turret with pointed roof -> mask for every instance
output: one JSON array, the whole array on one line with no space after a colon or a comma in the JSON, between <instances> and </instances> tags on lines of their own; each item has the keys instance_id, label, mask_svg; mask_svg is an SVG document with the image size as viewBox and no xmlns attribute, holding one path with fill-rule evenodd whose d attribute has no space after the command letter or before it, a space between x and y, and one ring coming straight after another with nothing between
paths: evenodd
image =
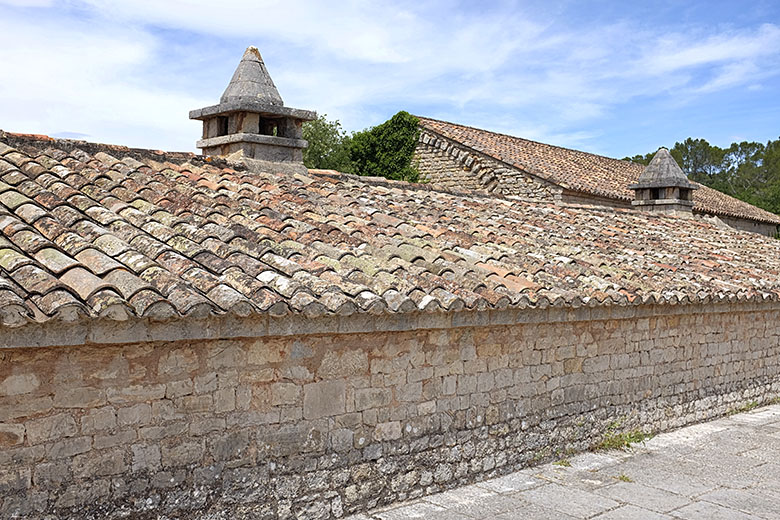
<instances>
[{"instance_id":1,"label":"turret with pointed roof","mask_svg":"<svg viewBox=\"0 0 780 520\"><path fill-rule=\"evenodd\" d=\"M666 148L660 148L649 164L641 174L637 182L629 186L635 193L635 199L631 204L643 209L659 211L681 211L690 213L693 207L692 192L699 187L690 182L682 170Z\"/></svg>"},{"instance_id":2,"label":"turret with pointed roof","mask_svg":"<svg viewBox=\"0 0 780 520\"><path fill-rule=\"evenodd\" d=\"M219 104L191 111L188 117L203 121L203 138L195 144L202 149L204 155L237 156L274 162L302 163L302 150L308 145L302 138L302 123L316 118L316 112L285 107L281 97L269 74L257 47L248 47L245 52L229 84L222 95Z\"/></svg>"}]
</instances>

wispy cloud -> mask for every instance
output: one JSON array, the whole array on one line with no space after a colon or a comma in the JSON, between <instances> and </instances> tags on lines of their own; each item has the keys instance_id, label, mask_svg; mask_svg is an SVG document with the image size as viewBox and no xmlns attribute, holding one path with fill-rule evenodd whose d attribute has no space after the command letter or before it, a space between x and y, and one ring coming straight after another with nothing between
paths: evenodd
<instances>
[{"instance_id":1,"label":"wispy cloud","mask_svg":"<svg viewBox=\"0 0 780 520\"><path fill-rule=\"evenodd\" d=\"M186 120L187 110L216 102L245 44L258 44L287 104L319 110L341 120L349 130L381 122L398 108L566 145L594 148L609 122L631 104L682 106L725 91L772 92L780 69L780 27L773 24L670 24L661 31L629 16L609 22L549 17L541 7L508 1L475 8L467 3L403 1L393 3L349 0L343 2L226 0L218 4L201 0L71 0L67 2L0 0L0 16L6 21L0 44L6 51L0 73L0 126L19 131L86 133L98 139L150 147L190 148L198 133L197 124Z\"/></svg>"}]
</instances>

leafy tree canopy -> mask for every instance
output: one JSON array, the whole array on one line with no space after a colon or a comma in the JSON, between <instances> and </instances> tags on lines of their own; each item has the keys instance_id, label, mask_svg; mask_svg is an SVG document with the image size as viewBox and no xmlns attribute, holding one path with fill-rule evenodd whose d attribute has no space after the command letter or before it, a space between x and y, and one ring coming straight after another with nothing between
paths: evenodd
<instances>
[{"instance_id":1,"label":"leafy tree canopy","mask_svg":"<svg viewBox=\"0 0 780 520\"><path fill-rule=\"evenodd\" d=\"M303 136L310 144L304 151L304 163L307 168L332 169L347 173L355 173L361 175L378 176L417 183L420 174L411 161L419 135L418 119L406 112L401 111L382 124L348 135L342 130L339 120L329 121L324 115L313 121L305 123L303 129Z\"/></svg>"},{"instance_id":2,"label":"leafy tree canopy","mask_svg":"<svg viewBox=\"0 0 780 520\"><path fill-rule=\"evenodd\" d=\"M323 114L313 121L308 122L303 125L303 138L309 142L308 147L303 150L304 165L308 168L317 169L329 169L349 173L353 171L349 153L349 148L351 139L342 128L338 120L330 121L326 119L327 115Z\"/></svg>"},{"instance_id":3,"label":"leafy tree canopy","mask_svg":"<svg viewBox=\"0 0 780 520\"><path fill-rule=\"evenodd\" d=\"M732 143L727 149L709 144L706 140L689 138L682 142L678 142L670 149L670 153L690 179L775 213L780 213L780 139L765 144L753 142ZM656 153L651 153L624 158L637 163L647 165Z\"/></svg>"}]
</instances>

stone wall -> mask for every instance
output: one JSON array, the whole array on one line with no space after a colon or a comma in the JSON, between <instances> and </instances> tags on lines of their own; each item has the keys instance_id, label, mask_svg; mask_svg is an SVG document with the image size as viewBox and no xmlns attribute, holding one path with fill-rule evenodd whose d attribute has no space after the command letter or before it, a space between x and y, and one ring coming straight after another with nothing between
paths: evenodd
<instances>
[{"instance_id":1,"label":"stone wall","mask_svg":"<svg viewBox=\"0 0 780 520\"><path fill-rule=\"evenodd\" d=\"M489 192L532 199L540 199L550 201L559 200L561 189L557 186L483 154L474 151L460 145L455 142L422 129L413 160L421 174L421 180L447 188L464 189L482 189Z\"/></svg>"},{"instance_id":2,"label":"stone wall","mask_svg":"<svg viewBox=\"0 0 780 520\"><path fill-rule=\"evenodd\" d=\"M764 223L746 219L741 219L723 216L718 216L718 218L728 225L739 230L755 232L767 236L775 236L778 231L778 227L770 223Z\"/></svg>"},{"instance_id":3,"label":"stone wall","mask_svg":"<svg viewBox=\"0 0 780 520\"><path fill-rule=\"evenodd\" d=\"M405 318L397 323L418 330L309 334L288 326L289 335L223 340L163 341L131 344L0 349L0 517L5 518L145 518L329 518L491 477L597 444L608 429L659 431L718 416L749 401L764 402L780 393L780 308L775 304L728 304L724 305L559 309L422 315L418 322ZM323 327L322 323L301 320L301 327ZM365 324L382 324L378 317Z\"/></svg>"}]
</instances>

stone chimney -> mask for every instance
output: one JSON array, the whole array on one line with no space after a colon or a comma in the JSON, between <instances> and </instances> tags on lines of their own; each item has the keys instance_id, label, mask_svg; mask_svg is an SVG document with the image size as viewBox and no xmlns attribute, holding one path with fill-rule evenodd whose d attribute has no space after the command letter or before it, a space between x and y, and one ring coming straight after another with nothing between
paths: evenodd
<instances>
[{"instance_id":1,"label":"stone chimney","mask_svg":"<svg viewBox=\"0 0 780 520\"><path fill-rule=\"evenodd\" d=\"M302 137L302 123L316 118L316 112L285 107L257 48L249 47L245 52L229 84L220 99L220 104L190 111L189 118L203 121L203 137L195 144L206 155L230 156L236 158L254 159L280 163L302 163L302 151L308 144Z\"/></svg>"},{"instance_id":2,"label":"stone chimney","mask_svg":"<svg viewBox=\"0 0 780 520\"><path fill-rule=\"evenodd\" d=\"M651 211L680 212L691 213L693 205L692 192L699 187L690 182L684 173L666 148L661 148L656 154L640 176L637 183L629 186L635 193L635 198L632 202L632 206Z\"/></svg>"}]
</instances>

